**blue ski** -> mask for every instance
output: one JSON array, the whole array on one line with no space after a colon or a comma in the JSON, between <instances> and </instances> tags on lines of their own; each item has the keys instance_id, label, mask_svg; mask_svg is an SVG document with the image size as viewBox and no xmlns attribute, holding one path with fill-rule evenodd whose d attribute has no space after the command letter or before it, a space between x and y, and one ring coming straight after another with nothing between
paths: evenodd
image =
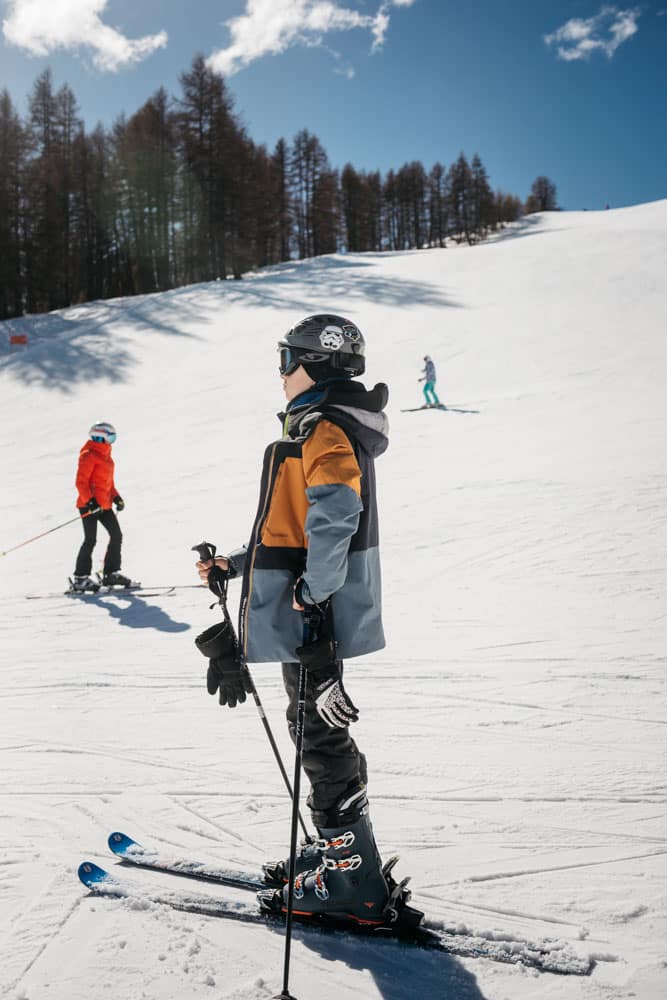
<instances>
[{"instance_id":1,"label":"blue ski","mask_svg":"<svg viewBox=\"0 0 667 1000\"><path fill-rule=\"evenodd\" d=\"M168 856L154 849L146 848L122 832L112 832L108 839L108 846L115 856L125 864L212 883L253 891L258 891L267 888L267 883L251 873L217 867L206 863Z\"/></svg>"}]
</instances>

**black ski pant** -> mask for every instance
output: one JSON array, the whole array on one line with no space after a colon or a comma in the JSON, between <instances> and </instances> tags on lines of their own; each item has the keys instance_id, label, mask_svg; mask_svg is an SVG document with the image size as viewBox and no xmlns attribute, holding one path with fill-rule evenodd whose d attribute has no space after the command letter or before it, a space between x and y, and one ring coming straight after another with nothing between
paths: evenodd
<instances>
[{"instance_id":1,"label":"black ski pant","mask_svg":"<svg viewBox=\"0 0 667 1000\"><path fill-rule=\"evenodd\" d=\"M323 720L318 713L308 686L306 692L302 766L312 786L307 802L312 812L314 824L318 827L336 826L336 805L343 796L365 786L367 782L367 771L366 760L349 733L349 728L330 728ZM295 743L298 702L300 664L290 662L282 664L283 681L289 700L286 714L291 738Z\"/></svg>"},{"instance_id":2,"label":"black ski pant","mask_svg":"<svg viewBox=\"0 0 667 1000\"><path fill-rule=\"evenodd\" d=\"M112 508L82 518L84 540L78 555L74 572L76 576L89 576L92 568L92 554L96 544L98 523L101 523L109 535L109 542L104 558L103 571L104 575L118 571L121 567L121 556L122 534L117 517ZM85 514L85 507L79 511Z\"/></svg>"}]
</instances>

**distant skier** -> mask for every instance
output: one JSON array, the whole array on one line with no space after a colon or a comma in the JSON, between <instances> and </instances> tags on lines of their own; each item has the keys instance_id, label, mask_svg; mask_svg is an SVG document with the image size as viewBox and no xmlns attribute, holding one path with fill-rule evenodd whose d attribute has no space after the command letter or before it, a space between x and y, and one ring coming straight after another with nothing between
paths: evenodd
<instances>
[{"instance_id":1,"label":"distant skier","mask_svg":"<svg viewBox=\"0 0 667 1000\"><path fill-rule=\"evenodd\" d=\"M79 592L94 592L99 589L100 582L91 579L92 555L96 543L98 522L102 524L110 536L104 560L101 583L106 586L130 586L132 581L120 573L122 534L116 515L112 509L112 503L118 512L124 509L124 502L114 484L114 462L111 456L112 445L116 439L116 431L112 424L103 421L94 424L89 430L89 439L80 450L76 481L76 487L78 491L77 506L82 517L84 540L78 555L74 574L70 581L73 590Z\"/></svg>"},{"instance_id":2,"label":"distant skier","mask_svg":"<svg viewBox=\"0 0 667 1000\"><path fill-rule=\"evenodd\" d=\"M298 323L281 339L279 368L287 403L282 419L284 436L268 446L265 454L257 516L249 545L214 561L232 576L243 575L239 622L241 661L210 659L209 693L220 691L220 702L234 708L250 689L245 663L282 661L283 682L288 696L287 716L291 737L295 739L300 661L308 676L302 765L312 785L308 801L320 839L300 847L295 866L295 907L302 915L341 914L363 925L381 924L389 893L369 817L366 763L347 728L359 716L342 683L343 658L360 656L384 648L374 459L387 448L386 385L378 384L370 391L352 379L365 371L365 340L355 324L337 315L317 314ZM303 646L303 609L319 610L325 617L319 642ZM289 879L288 863L282 860L264 866L271 885L283 886ZM288 887L268 894L267 907L285 909ZM200 578L207 580L212 562L197 562Z\"/></svg>"},{"instance_id":3,"label":"distant skier","mask_svg":"<svg viewBox=\"0 0 667 1000\"><path fill-rule=\"evenodd\" d=\"M434 362L430 356L426 355L423 360L425 364L422 370L422 375L417 381L424 381L423 391L425 399L425 405L428 407L445 407L440 402L435 390L436 376L436 370Z\"/></svg>"}]
</instances>

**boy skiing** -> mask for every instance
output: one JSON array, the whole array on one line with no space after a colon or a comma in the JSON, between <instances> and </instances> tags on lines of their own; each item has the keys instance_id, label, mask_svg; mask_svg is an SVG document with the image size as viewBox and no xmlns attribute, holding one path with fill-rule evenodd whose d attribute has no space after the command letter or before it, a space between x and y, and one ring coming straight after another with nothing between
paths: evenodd
<instances>
[{"instance_id":1,"label":"boy skiing","mask_svg":"<svg viewBox=\"0 0 667 1000\"><path fill-rule=\"evenodd\" d=\"M422 376L417 380L424 382L423 390L426 407L439 407L444 406L440 402L435 390L436 376L436 370L434 362L430 356L426 355L423 360L425 364L422 370Z\"/></svg>"},{"instance_id":2,"label":"boy skiing","mask_svg":"<svg viewBox=\"0 0 667 1000\"><path fill-rule=\"evenodd\" d=\"M90 428L89 439L80 450L76 479L77 505L82 518L84 541L79 551L73 576L70 580L71 589L76 592L96 592L100 588L100 583L91 579L92 555L96 543L98 522L102 524L110 536L103 564L102 585L130 587L132 581L120 573L122 534L116 515L112 509L112 503L118 512L124 509L124 502L114 484L114 462L111 456L112 445L116 439L116 431L112 424L101 420Z\"/></svg>"},{"instance_id":3,"label":"boy skiing","mask_svg":"<svg viewBox=\"0 0 667 1000\"><path fill-rule=\"evenodd\" d=\"M231 577L243 575L239 622L240 662L210 660L209 693L220 692L220 703L234 707L251 689L245 663L282 661L283 682L288 696L287 718L291 736L295 738L300 664L308 676L303 744L303 766L312 787L307 801L319 836L314 843L302 845L296 857L294 877L295 911L305 915L336 915L364 924L381 924L389 893L368 814L366 763L347 728L359 716L342 683L343 660L384 648L374 459L387 449L386 385L378 384L371 392L353 379L365 372L365 342L357 325L337 315L319 313L296 324L279 343L281 375L286 399L282 438L269 445L265 454L257 515L249 544L214 562ZM312 645L303 645L303 609L323 615L323 639ZM286 861L265 865L268 884L283 886L290 877ZM286 908L287 885L272 896L273 907ZM207 580L212 561L196 563L201 578Z\"/></svg>"}]
</instances>

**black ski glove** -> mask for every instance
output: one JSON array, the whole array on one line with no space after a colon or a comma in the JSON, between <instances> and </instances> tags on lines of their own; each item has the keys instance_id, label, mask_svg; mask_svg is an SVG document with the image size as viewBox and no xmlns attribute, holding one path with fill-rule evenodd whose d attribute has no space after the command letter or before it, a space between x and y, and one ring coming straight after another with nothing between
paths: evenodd
<instances>
[{"instance_id":1,"label":"black ski glove","mask_svg":"<svg viewBox=\"0 0 667 1000\"><path fill-rule=\"evenodd\" d=\"M123 510L125 506L125 503L123 499L120 495L116 495L112 501L115 506L117 513Z\"/></svg>"},{"instance_id":2,"label":"black ski glove","mask_svg":"<svg viewBox=\"0 0 667 1000\"><path fill-rule=\"evenodd\" d=\"M319 715L331 729L346 728L352 723L358 721L359 716L358 711L344 689L339 665L335 658L335 648L333 640L329 635L323 634L313 642L296 649L296 655L306 670L314 702Z\"/></svg>"},{"instance_id":3,"label":"black ski glove","mask_svg":"<svg viewBox=\"0 0 667 1000\"><path fill-rule=\"evenodd\" d=\"M78 509L83 513L91 514L101 512L101 507L99 503L93 495L89 500L83 507Z\"/></svg>"},{"instance_id":4,"label":"black ski glove","mask_svg":"<svg viewBox=\"0 0 667 1000\"><path fill-rule=\"evenodd\" d=\"M213 696L219 691L219 703L234 708L239 703L245 702L246 694L253 691L252 680L247 667L241 663L236 636L228 620L224 620L206 630L194 640L201 653L210 660L206 680L208 693Z\"/></svg>"},{"instance_id":5,"label":"black ski glove","mask_svg":"<svg viewBox=\"0 0 667 1000\"><path fill-rule=\"evenodd\" d=\"M246 693L251 693L253 689L250 674L246 667L237 661L224 658L215 658L210 660L207 675L207 690L210 695L215 695L219 689L219 705L227 705L231 708L236 707L237 703L244 703L246 699Z\"/></svg>"}]
</instances>

